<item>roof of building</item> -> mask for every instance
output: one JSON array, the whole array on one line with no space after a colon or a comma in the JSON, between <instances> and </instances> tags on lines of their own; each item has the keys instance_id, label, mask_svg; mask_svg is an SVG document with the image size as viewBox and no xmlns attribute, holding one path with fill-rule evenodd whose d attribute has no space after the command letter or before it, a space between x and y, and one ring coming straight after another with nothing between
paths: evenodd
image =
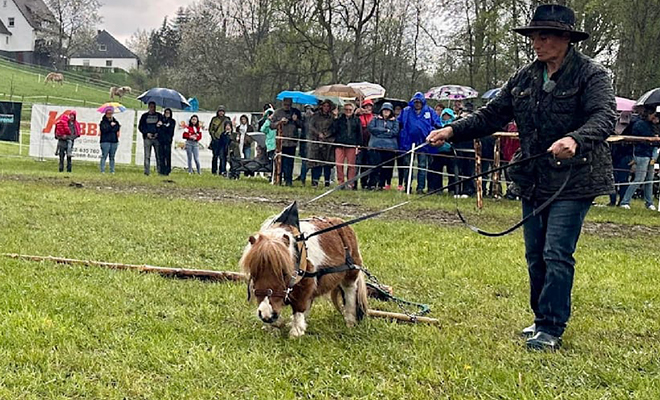
<instances>
[{"instance_id":1,"label":"roof of building","mask_svg":"<svg viewBox=\"0 0 660 400\"><path fill-rule=\"evenodd\" d=\"M46 19L53 20L55 19L48 7L43 0L13 0L20 11L32 28L37 29L41 28L40 20Z\"/></svg>"},{"instance_id":2,"label":"roof of building","mask_svg":"<svg viewBox=\"0 0 660 400\"><path fill-rule=\"evenodd\" d=\"M12 34L3 23L0 19L0 34L8 35L12 35Z\"/></svg>"},{"instance_id":3,"label":"roof of building","mask_svg":"<svg viewBox=\"0 0 660 400\"><path fill-rule=\"evenodd\" d=\"M122 44L109 33L104 30L99 30L95 41L95 45L87 49L81 50L72 55L72 58L98 58L111 59L109 58L117 59L123 58L138 59L137 55L130 51L127 47Z\"/></svg>"}]
</instances>

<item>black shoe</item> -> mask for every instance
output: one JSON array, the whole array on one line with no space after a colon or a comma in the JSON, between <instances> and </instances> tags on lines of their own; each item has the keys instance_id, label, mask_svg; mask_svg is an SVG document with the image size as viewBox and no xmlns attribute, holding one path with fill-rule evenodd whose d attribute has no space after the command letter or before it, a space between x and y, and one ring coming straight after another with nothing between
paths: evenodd
<instances>
[{"instance_id":1,"label":"black shoe","mask_svg":"<svg viewBox=\"0 0 660 400\"><path fill-rule=\"evenodd\" d=\"M286 182L285 185L287 187L293 187L293 183L291 182Z\"/></svg>"},{"instance_id":2,"label":"black shoe","mask_svg":"<svg viewBox=\"0 0 660 400\"><path fill-rule=\"evenodd\" d=\"M526 340L526 344L527 350L547 351L545 350L554 351L559 350L561 346L562 342L561 338L548 334L544 332L539 331L532 337Z\"/></svg>"},{"instance_id":3,"label":"black shoe","mask_svg":"<svg viewBox=\"0 0 660 400\"><path fill-rule=\"evenodd\" d=\"M418 189L417 191L416 189L416 194L418 195L422 195L424 194L424 190L420 189Z\"/></svg>"},{"instance_id":4,"label":"black shoe","mask_svg":"<svg viewBox=\"0 0 660 400\"><path fill-rule=\"evenodd\" d=\"M525 328L521 331L521 335L526 338L530 338L534 336L536 332L536 325L534 324L531 325Z\"/></svg>"},{"instance_id":5,"label":"black shoe","mask_svg":"<svg viewBox=\"0 0 660 400\"><path fill-rule=\"evenodd\" d=\"M325 182L325 188L329 188L330 186L330 182Z\"/></svg>"}]
</instances>

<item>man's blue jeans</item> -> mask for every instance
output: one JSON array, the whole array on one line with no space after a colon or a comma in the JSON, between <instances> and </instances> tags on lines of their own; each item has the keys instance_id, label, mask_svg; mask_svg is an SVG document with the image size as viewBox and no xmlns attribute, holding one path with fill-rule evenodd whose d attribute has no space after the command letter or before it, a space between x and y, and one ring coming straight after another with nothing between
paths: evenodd
<instances>
[{"instance_id":1,"label":"man's blue jeans","mask_svg":"<svg viewBox=\"0 0 660 400\"><path fill-rule=\"evenodd\" d=\"M530 304L535 316L536 330L560 337L563 334L571 312L571 292L573 283L575 260L573 256L580 234L584 219L594 199L590 199L555 201L539 215L532 218L524 224L524 235L527 261L530 280ZM531 214L541 203L523 200L523 217Z\"/></svg>"}]
</instances>

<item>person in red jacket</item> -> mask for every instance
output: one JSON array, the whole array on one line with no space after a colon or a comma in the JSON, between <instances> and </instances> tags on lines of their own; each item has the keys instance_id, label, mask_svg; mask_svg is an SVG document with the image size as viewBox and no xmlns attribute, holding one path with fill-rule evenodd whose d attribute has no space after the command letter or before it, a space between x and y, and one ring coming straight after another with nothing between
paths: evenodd
<instances>
[{"instance_id":1,"label":"person in red jacket","mask_svg":"<svg viewBox=\"0 0 660 400\"><path fill-rule=\"evenodd\" d=\"M369 164L367 147L370 140L370 134L367 128L369 124L374 117L374 103L370 98L362 102L361 107L355 111L355 115L359 117L362 130L362 141L356 155L356 163L360 166L358 174L362 174L368 167L364 166ZM363 189L367 189L369 186L369 175L360 178L360 183ZM353 188L356 189L358 185L356 183ZM364 147L366 149L360 149L360 147Z\"/></svg>"},{"instance_id":2,"label":"person in red jacket","mask_svg":"<svg viewBox=\"0 0 660 400\"><path fill-rule=\"evenodd\" d=\"M201 167L199 159L199 142L202 137L202 133L198 115L193 115L190 119L188 124L185 128L182 138L186 139L186 146L188 169L189 174L193 174L192 163L193 157L195 162L197 174L201 174Z\"/></svg>"},{"instance_id":3,"label":"person in red jacket","mask_svg":"<svg viewBox=\"0 0 660 400\"><path fill-rule=\"evenodd\" d=\"M81 136L81 129L80 125L77 121L77 116L76 111L69 111L67 110L61 115L56 124L55 129L55 137L58 141L55 155L59 155L59 172L63 172L64 168L64 159L66 156L67 164L67 172L72 172L72 156L74 140Z\"/></svg>"}]
</instances>

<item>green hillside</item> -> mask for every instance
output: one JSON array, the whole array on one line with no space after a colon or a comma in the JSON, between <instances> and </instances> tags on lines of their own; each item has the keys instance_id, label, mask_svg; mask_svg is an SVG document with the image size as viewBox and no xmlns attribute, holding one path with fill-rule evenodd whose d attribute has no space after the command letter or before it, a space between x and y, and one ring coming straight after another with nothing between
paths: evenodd
<instances>
[{"instance_id":1,"label":"green hillside","mask_svg":"<svg viewBox=\"0 0 660 400\"><path fill-rule=\"evenodd\" d=\"M84 76L73 73L64 72L65 80L64 85L56 84L45 84L44 80L48 70L36 67L16 64L0 58L0 101L15 101L24 103L21 118L21 126L24 144L29 144L29 130L32 104L42 104L46 103L57 105L85 107L97 107L106 102L110 101L109 90L112 85L111 83L93 82L87 82ZM140 94L139 92L123 98L121 103L131 109L143 109L147 107L134 97ZM0 155L19 155L17 144L0 142ZM27 146L23 146L22 155L27 155Z\"/></svg>"}]
</instances>

